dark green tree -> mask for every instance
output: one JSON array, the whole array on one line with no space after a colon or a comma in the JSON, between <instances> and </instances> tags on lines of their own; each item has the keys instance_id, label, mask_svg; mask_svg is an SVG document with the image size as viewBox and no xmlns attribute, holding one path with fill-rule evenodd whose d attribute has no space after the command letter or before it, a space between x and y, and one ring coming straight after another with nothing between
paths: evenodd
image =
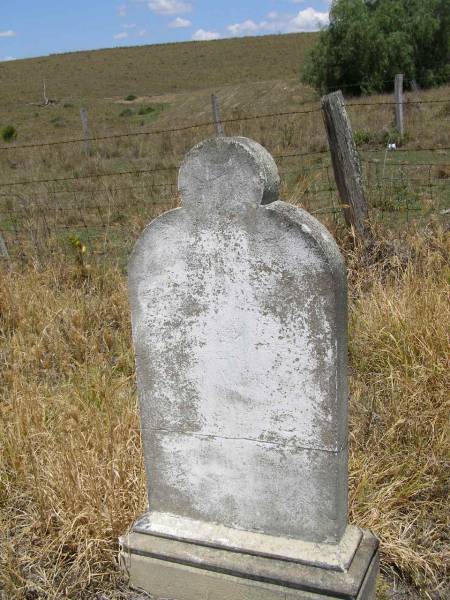
<instances>
[{"instance_id":1,"label":"dark green tree","mask_svg":"<svg viewBox=\"0 0 450 600\"><path fill-rule=\"evenodd\" d=\"M334 0L331 6L329 27L321 32L317 44L312 50L302 70L302 80L322 93L341 88L354 94L388 91L392 87L395 73L403 73L408 83L415 79L422 87L429 87L450 81L450 0Z\"/></svg>"}]
</instances>

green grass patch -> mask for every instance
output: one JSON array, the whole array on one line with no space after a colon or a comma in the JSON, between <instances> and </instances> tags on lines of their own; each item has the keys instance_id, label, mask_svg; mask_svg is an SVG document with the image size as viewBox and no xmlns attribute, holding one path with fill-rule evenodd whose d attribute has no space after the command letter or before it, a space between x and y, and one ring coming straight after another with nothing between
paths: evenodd
<instances>
[{"instance_id":1,"label":"green grass patch","mask_svg":"<svg viewBox=\"0 0 450 600\"><path fill-rule=\"evenodd\" d=\"M163 103L158 103L156 104L152 104L140 107L137 114L141 119L141 124L145 124L156 120L162 112L166 109L168 105Z\"/></svg>"}]
</instances>

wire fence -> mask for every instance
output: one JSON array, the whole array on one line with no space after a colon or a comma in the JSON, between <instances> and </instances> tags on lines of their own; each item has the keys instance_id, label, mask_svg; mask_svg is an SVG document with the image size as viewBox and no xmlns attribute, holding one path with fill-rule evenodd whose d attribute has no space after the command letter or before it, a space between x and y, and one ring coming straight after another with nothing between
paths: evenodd
<instances>
[{"instance_id":1,"label":"wire fence","mask_svg":"<svg viewBox=\"0 0 450 600\"><path fill-rule=\"evenodd\" d=\"M157 164L149 168L102 169L103 162L90 155L85 155L80 168L85 172L56 177L46 176L0 179L0 255L12 257L25 255L30 252L41 255L63 244L88 245L93 253L125 253L145 224L152 218L179 205L176 177L181 157L169 152L162 159L173 164ZM450 203L450 146L402 147L393 152L384 147L361 149L362 174L372 218L397 223L421 216L427 217L432 213L447 214ZM282 183L282 196L295 204L302 206L318 217L330 219L337 224L342 222L342 203L335 184L331 156L324 139L317 141L318 147L302 151L299 147L281 153L277 143L272 153L278 164ZM174 138L215 125L212 120L169 128L78 138L52 140L36 143L0 146L0 153L48 151L71 144L99 143L146 136L170 136ZM295 134L292 123L319 117L314 126L320 127L321 107L317 105L305 110L246 115L221 120L227 128L238 125L240 135L248 133L243 128L253 122L270 123L270 127L260 125L261 138L268 130L273 140L280 131L284 137L284 146L292 147ZM347 108L357 107L366 111L368 107L394 106L394 102L365 102L347 102ZM408 104L444 104L450 102L449 98L409 101ZM193 139L183 139L182 147L192 145ZM119 185L118 180L126 179L127 185ZM248 137L259 138L252 130Z\"/></svg>"},{"instance_id":2,"label":"wire fence","mask_svg":"<svg viewBox=\"0 0 450 600\"><path fill-rule=\"evenodd\" d=\"M186 125L174 128L158 129L143 131L137 131L100 136L55 140L44 142L28 144L12 144L0 146L0 151L7 151L48 147L77 143L98 142L118 139L123 138L179 133L195 129L209 127L215 125L215 121L206 121ZM290 111L271 113L243 116L235 118L222 119L222 124L224 125L261 119L276 118L305 115L321 112L321 107L317 106L309 110ZM368 107L391 106L395 106L397 102L391 101L373 102L352 102L346 103L347 108L359 107L363 106ZM427 100L405 100L404 106L412 105L441 104L450 103L450 97L445 99Z\"/></svg>"}]
</instances>

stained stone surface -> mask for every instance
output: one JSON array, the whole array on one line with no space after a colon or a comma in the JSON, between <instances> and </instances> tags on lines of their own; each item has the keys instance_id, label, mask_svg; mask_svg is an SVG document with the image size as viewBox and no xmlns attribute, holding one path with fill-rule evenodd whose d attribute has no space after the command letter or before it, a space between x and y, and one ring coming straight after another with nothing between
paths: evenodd
<instances>
[{"instance_id":1,"label":"stained stone surface","mask_svg":"<svg viewBox=\"0 0 450 600\"><path fill-rule=\"evenodd\" d=\"M199 545L132 532L120 540L121 551L119 559L123 571L128 574L134 587L149 590L155 599L198 600L202 599L221 600L321 600L375 600L375 581L378 571L378 542L372 534L365 532L349 568L344 572L320 568L307 564L303 564L205 547Z\"/></svg>"},{"instance_id":2,"label":"stained stone surface","mask_svg":"<svg viewBox=\"0 0 450 600\"><path fill-rule=\"evenodd\" d=\"M241 530L320 543L339 543L345 531L347 516L347 397L346 276L339 250L326 229L306 212L277 200L279 179L274 161L262 147L248 139L222 137L203 141L188 154L178 174L183 207L164 214L149 224L137 243L129 264L129 289L150 511L149 516L164 513Z\"/></svg>"}]
</instances>

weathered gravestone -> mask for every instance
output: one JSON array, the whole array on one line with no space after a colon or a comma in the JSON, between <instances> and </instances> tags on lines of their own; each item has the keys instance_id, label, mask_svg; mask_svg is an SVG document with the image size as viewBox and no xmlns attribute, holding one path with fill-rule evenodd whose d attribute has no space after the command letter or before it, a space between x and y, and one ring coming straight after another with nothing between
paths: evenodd
<instances>
[{"instance_id":1,"label":"weathered gravestone","mask_svg":"<svg viewBox=\"0 0 450 600\"><path fill-rule=\"evenodd\" d=\"M277 200L279 181L276 165L268 152L250 139L220 137L200 143L188 154L180 170L179 181L183 207L164 214L148 226L137 243L129 264L129 289L140 401L143 443L148 480L149 511L135 523L130 533L121 539L121 562L132 586L146 589L155 598L230 600L373 598L378 565L377 540L369 533L347 525L347 318L345 269L338 248L327 230L306 212Z\"/></svg>"}]
</instances>

